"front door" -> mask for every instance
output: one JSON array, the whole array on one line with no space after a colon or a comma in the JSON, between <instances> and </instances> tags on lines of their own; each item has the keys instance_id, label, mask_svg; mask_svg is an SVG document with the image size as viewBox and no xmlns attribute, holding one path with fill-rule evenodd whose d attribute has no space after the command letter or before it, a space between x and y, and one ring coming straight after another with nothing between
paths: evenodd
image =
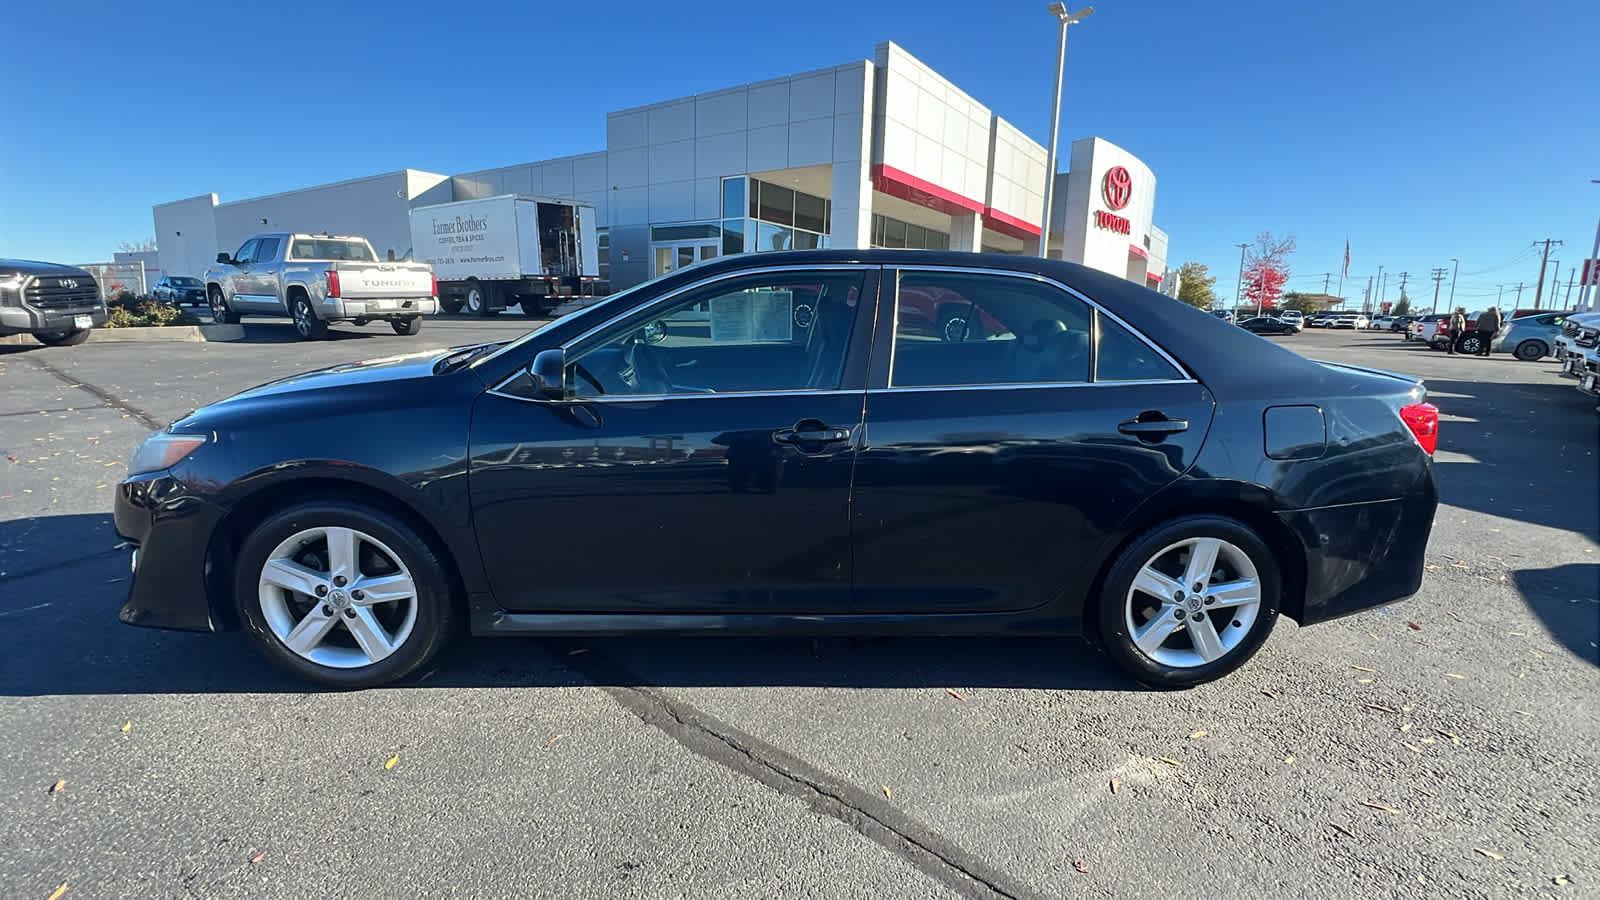
<instances>
[{"instance_id":1,"label":"front door","mask_svg":"<svg viewBox=\"0 0 1600 900\"><path fill-rule=\"evenodd\" d=\"M893 292L896 273L886 272L885 307L895 309L892 353L875 353L868 397L866 436L858 457L853 504L857 610L864 613L992 612L1028 609L1085 589L1095 576L1104 541L1131 509L1193 464L1211 419L1212 397L1157 349L1068 291L1032 277L906 269L898 273L898 303Z\"/></svg>"},{"instance_id":2,"label":"front door","mask_svg":"<svg viewBox=\"0 0 1600 900\"><path fill-rule=\"evenodd\" d=\"M253 260L239 277L251 309L260 312L277 312L284 311L277 295L277 279L274 264L278 258L283 238L277 237L263 237L258 239Z\"/></svg>"},{"instance_id":3,"label":"front door","mask_svg":"<svg viewBox=\"0 0 1600 900\"><path fill-rule=\"evenodd\" d=\"M675 293L611 323L566 349L568 402L539 401L520 393L516 381L479 398L472 422L470 491L478 540L498 604L511 611L614 613L842 613L850 610L849 491L861 420L877 267L845 266L738 275Z\"/></svg>"},{"instance_id":4,"label":"front door","mask_svg":"<svg viewBox=\"0 0 1600 900\"><path fill-rule=\"evenodd\" d=\"M720 253L720 245L717 241L698 240L654 244L654 276L658 277L701 261L716 258Z\"/></svg>"}]
</instances>

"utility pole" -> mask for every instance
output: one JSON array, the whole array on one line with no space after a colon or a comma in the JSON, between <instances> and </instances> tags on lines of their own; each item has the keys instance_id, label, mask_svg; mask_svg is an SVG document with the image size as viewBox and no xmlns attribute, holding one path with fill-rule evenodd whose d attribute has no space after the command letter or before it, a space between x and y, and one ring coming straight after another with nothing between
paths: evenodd
<instances>
[{"instance_id":1,"label":"utility pole","mask_svg":"<svg viewBox=\"0 0 1600 900\"><path fill-rule=\"evenodd\" d=\"M1459 258L1452 258L1453 267L1451 281L1451 287L1449 297L1449 303L1453 312L1454 306L1454 294L1459 268ZM1434 312L1438 311L1436 306Z\"/></svg>"},{"instance_id":2,"label":"utility pole","mask_svg":"<svg viewBox=\"0 0 1600 900\"><path fill-rule=\"evenodd\" d=\"M1400 295L1404 298L1405 292L1406 282L1409 276L1409 272L1401 272Z\"/></svg>"},{"instance_id":3,"label":"utility pole","mask_svg":"<svg viewBox=\"0 0 1600 900\"><path fill-rule=\"evenodd\" d=\"M1569 267L1569 280L1565 296L1564 305L1565 309L1571 309L1571 295L1572 289L1575 283L1576 275L1576 267Z\"/></svg>"},{"instance_id":4,"label":"utility pole","mask_svg":"<svg viewBox=\"0 0 1600 900\"><path fill-rule=\"evenodd\" d=\"M1516 303L1519 308L1520 306L1520 297L1524 287L1524 283L1519 282L1517 286L1517 292Z\"/></svg>"},{"instance_id":5,"label":"utility pole","mask_svg":"<svg viewBox=\"0 0 1600 900\"><path fill-rule=\"evenodd\" d=\"M1324 276L1325 281L1323 294L1327 296L1333 273L1325 273Z\"/></svg>"},{"instance_id":6,"label":"utility pole","mask_svg":"<svg viewBox=\"0 0 1600 900\"><path fill-rule=\"evenodd\" d=\"M1243 271L1246 251L1250 244L1248 243L1241 243L1237 245L1241 250L1241 257L1238 282L1236 288L1236 292L1235 313L1242 301Z\"/></svg>"},{"instance_id":7,"label":"utility pole","mask_svg":"<svg viewBox=\"0 0 1600 900\"><path fill-rule=\"evenodd\" d=\"M1383 270L1384 267L1381 264L1378 268L1377 282L1378 286L1378 293L1381 297L1384 292L1385 276ZM1363 311L1370 314L1371 308L1371 297L1369 296Z\"/></svg>"},{"instance_id":8,"label":"utility pole","mask_svg":"<svg viewBox=\"0 0 1600 900\"><path fill-rule=\"evenodd\" d=\"M1432 277L1435 282L1435 292L1433 304L1436 309L1437 303L1442 282L1445 276L1447 270L1441 267L1432 269Z\"/></svg>"},{"instance_id":9,"label":"utility pole","mask_svg":"<svg viewBox=\"0 0 1600 900\"><path fill-rule=\"evenodd\" d=\"M1496 303L1497 307L1500 305L1503 297L1503 293L1504 285L1497 285L1498 290Z\"/></svg>"},{"instance_id":10,"label":"utility pole","mask_svg":"<svg viewBox=\"0 0 1600 900\"><path fill-rule=\"evenodd\" d=\"M1551 244L1562 245L1563 241L1548 239L1533 242L1533 247L1543 243L1544 249L1534 303L1534 308L1539 309L1542 296L1543 283L1549 259ZM1519 306L1520 304L1520 292L1519 294Z\"/></svg>"},{"instance_id":11,"label":"utility pole","mask_svg":"<svg viewBox=\"0 0 1600 900\"><path fill-rule=\"evenodd\" d=\"M1551 266L1552 276L1550 289L1553 303L1556 295L1559 289L1559 260L1555 260Z\"/></svg>"},{"instance_id":12,"label":"utility pole","mask_svg":"<svg viewBox=\"0 0 1600 900\"><path fill-rule=\"evenodd\" d=\"M1371 298L1373 287L1373 276L1369 276L1369 280L1363 296L1363 311L1370 310Z\"/></svg>"}]
</instances>

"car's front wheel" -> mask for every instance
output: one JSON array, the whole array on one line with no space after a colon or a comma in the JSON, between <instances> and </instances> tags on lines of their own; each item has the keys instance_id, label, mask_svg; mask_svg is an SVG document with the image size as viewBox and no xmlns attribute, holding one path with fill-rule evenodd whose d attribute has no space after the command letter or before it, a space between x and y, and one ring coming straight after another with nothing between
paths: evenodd
<instances>
[{"instance_id":1,"label":"car's front wheel","mask_svg":"<svg viewBox=\"0 0 1600 900\"><path fill-rule=\"evenodd\" d=\"M273 662L297 676L332 687L350 689L382 685L403 677L434 656L451 632L455 600L445 565L428 543L402 521L375 510L345 502L310 502L287 509L261 522L240 547L234 593L240 617L260 649Z\"/></svg>"},{"instance_id":2,"label":"car's front wheel","mask_svg":"<svg viewBox=\"0 0 1600 900\"><path fill-rule=\"evenodd\" d=\"M1263 645L1275 622L1281 603L1279 565L1269 548L1255 532L1236 520L1217 516L1188 516L1153 529L1132 542L1109 567L1093 612L1098 638L1105 651L1122 669L1144 684L1166 689L1191 687L1222 677L1245 663Z\"/></svg>"}]
</instances>

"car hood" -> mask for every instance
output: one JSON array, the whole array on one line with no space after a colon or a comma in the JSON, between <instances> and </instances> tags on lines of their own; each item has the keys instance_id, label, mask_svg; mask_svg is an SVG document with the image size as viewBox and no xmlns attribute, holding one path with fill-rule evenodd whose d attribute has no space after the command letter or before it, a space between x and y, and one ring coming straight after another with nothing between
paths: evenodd
<instances>
[{"instance_id":1,"label":"car hood","mask_svg":"<svg viewBox=\"0 0 1600 900\"><path fill-rule=\"evenodd\" d=\"M89 273L79 267L46 262L26 260L0 259L0 275L18 274L35 276L70 277L88 277Z\"/></svg>"}]
</instances>

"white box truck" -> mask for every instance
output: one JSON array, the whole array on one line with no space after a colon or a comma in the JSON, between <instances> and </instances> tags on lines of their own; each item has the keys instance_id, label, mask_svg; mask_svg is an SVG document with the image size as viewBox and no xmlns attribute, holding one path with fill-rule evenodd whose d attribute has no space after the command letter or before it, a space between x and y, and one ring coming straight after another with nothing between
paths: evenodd
<instances>
[{"instance_id":1,"label":"white box truck","mask_svg":"<svg viewBox=\"0 0 1600 900\"><path fill-rule=\"evenodd\" d=\"M598 248L594 208L565 201L515 194L417 207L410 211L413 258L431 264L438 280L440 306L444 312L487 316L519 303L525 316L543 316L571 297L592 296L599 282Z\"/></svg>"}]
</instances>

